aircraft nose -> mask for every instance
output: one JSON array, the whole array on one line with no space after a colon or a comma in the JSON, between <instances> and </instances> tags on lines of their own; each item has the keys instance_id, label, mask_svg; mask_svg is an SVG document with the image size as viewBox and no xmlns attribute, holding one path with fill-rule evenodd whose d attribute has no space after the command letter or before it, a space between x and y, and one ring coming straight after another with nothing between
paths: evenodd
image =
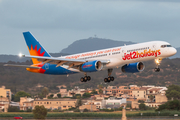
<instances>
[{"instance_id":1,"label":"aircraft nose","mask_svg":"<svg viewBox=\"0 0 180 120\"><path fill-rule=\"evenodd\" d=\"M171 51L174 56L177 52L177 51L174 47Z\"/></svg>"}]
</instances>

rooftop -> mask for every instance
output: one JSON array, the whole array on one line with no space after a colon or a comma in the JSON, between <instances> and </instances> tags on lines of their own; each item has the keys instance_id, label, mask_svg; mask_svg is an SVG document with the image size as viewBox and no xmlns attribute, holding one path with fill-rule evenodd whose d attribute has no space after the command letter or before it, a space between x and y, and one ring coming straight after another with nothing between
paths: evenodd
<instances>
[{"instance_id":1,"label":"rooftop","mask_svg":"<svg viewBox=\"0 0 180 120\"><path fill-rule=\"evenodd\" d=\"M39 99L37 100L33 100L36 101L76 101L78 99Z\"/></svg>"}]
</instances>

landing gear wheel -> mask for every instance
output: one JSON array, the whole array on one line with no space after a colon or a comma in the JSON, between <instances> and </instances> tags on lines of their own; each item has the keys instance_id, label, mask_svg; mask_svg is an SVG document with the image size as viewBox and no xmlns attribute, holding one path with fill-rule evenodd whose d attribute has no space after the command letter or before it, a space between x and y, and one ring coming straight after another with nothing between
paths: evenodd
<instances>
[{"instance_id":1,"label":"landing gear wheel","mask_svg":"<svg viewBox=\"0 0 180 120\"><path fill-rule=\"evenodd\" d=\"M91 79L91 77L89 76L87 76L87 80L90 81Z\"/></svg>"},{"instance_id":2,"label":"landing gear wheel","mask_svg":"<svg viewBox=\"0 0 180 120\"><path fill-rule=\"evenodd\" d=\"M84 82L84 78L82 76L80 80L82 82Z\"/></svg>"},{"instance_id":3,"label":"landing gear wheel","mask_svg":"<svg viewBox=\"0 0 180 120\"><path fill-rule=\"evenodd\" d=\"M108 82L108 78L104 78L104 82Z\"/></svg>"},{"instance_id":4,"label":"landing gear wheel","mask_svg":"<svg viewBox=\"0 0 180 120\"><path fill-rule=\"evenodd\" d=\"M155 70L154 68L155 72L160 72L160 68L155 68Z\"/></svg>"},{"instance_id":5,"label":"landing gear wheel","mask_svg":"<svg viewBox=\"0 0 180 120\"><path fill-rule=\"evenodd\" d=\"M88 79L87 76L86 77L85 75L84 80L88 81L86 80Z\"/></svg>"},{"instance_id":6,"label":"landing gear wheel","mask_svg":"<svg viewBox=\"0 0 180 120\"><path fill-rule=\"evenodd\" d=\"M114 77L111 77L111 81L114 81Z\"/></svg>"},{"instance_id":7,"label":"landing gear wheel","mask_svg":"<svg viewBox=\"0 0 180 120\"><path fill-rule=\"evenodd\" d=\"M108 81L114 81L114 77L113 76L109 76L108 79Z\"/></svg>"},{"instance_id":8,"label":"landing gear wheel","mask_svg":"<svg viewBox=\"0 0 180 120\"><path fill-rule=\"evenodd\" d=\"M108 81L111 81L111 77L108 77Z\"/></svg>"}]
</instances>

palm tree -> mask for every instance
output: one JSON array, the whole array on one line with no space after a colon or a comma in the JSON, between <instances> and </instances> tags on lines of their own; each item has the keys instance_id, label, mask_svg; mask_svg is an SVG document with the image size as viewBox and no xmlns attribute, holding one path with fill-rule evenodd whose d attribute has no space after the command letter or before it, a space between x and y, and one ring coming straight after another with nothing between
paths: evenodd
<instances>
[{"instance_id":1,"label":"palm tree","mask_svg":"<svg viewBox=\"0 0 180 120\"><path fill-rule=\"evenodd\" d=\"M153 95L150 95L149 98L151 102L153 101L154 97Z\"/></svg>"}]
</instances>

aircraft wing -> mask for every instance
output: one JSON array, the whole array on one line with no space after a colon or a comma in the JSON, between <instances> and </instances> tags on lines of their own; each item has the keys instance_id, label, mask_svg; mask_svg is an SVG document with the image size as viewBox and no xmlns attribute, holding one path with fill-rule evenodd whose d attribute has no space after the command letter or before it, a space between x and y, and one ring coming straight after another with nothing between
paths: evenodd
<instances>
[{"instance_id":1,"label":"aircraft wing","mask_svg":"<svg viewBox=\"0 0 180 120\"><path fill-rule=\"evenodd\" d=\"M21 65L9 64L4 64L4 66L17 67L30 68L39 69L40 67L31 66L27 65Z\"/></svg>"},{"instance_id":2,"label":"aircraft wing","mask_svg":"<svg viewBox=\"0 0 180 120\"><path fill-rule=\"evenodd\" d=\"M39 61L45 63L57 64L57 66L55 67L62 66L60 65L64 64L69 66L69 68L77 66L82 64L86 62L88 62L88 60L73 59L60 58L56 57L46 57L36 56L26 55L22 55L22 57L33 58L35 58ZM105 60L101 61L103 64L106 64L110 62L109 60Z\"/></svg>"}]
</instances>

